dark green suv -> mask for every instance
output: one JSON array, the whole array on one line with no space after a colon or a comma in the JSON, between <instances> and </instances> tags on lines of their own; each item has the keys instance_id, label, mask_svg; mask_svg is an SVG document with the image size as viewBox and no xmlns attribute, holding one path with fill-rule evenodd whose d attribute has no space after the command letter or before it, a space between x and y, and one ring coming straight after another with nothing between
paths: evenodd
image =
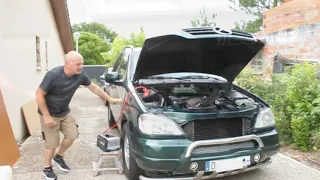
<instances>
[{"instance_id":1,"label":"dark green suv","mask_svg":"<svg viewBox=\"0 0 320 180\"><path fill-rule=\"evenodd\" d=\"M121 133L122 159L124 171L127 177L132 180L139 179L179 179L183 180L200 179L208 179L236 174L256 169L271 163L271 157L279 151L279 141L273 114L268 104L258 97L233 83L236 77L265 44L250 34L239 31L216 28L189 28L177 33L146 39L142 48L126 47L113 66L112 72L107 73L105 77L106 81L111 84L107 91L112 97L125 97L124 103L120 105L110 105L109 121L111 126L117 122L117 126Z\"/></svg>"}]
</instances>

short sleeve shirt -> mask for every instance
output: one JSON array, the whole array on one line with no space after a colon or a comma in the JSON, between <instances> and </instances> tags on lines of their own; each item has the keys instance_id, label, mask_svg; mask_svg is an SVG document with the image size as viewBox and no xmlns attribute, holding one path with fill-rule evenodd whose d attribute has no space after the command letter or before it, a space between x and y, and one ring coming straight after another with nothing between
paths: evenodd
<instances>
[{"instance_id":1,"label":"short sleeve shirt","mask_svg":"<svg viewBox=\"0 0 320 180\"><path fill-rule=\"evenodd\" d=\"M39 87L44 91L48 93L45 96L46 103L49 112L51 116L56 117L63 117L67 115L70 111L69 105L72 98L75 92L79 87L80 85L89 86L91 83L91 81L87 74L83 71L79 74L74 75L70 77L67 76L64 71L64 66L58 66L47 72L41 83ZM38 113L42 115L40 109L38 109Z\"/></svg>"}]
</instances>

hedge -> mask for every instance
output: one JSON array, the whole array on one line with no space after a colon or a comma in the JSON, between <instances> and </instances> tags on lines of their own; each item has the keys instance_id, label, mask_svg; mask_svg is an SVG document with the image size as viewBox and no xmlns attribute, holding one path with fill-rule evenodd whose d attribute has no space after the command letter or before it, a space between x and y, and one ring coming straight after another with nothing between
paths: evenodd
<instances>
[{"instance_id":1,"label":"hedge","mask_svg":"<svg viewBox=\"0 0 320 180\"><path fill-rule=\"evenodd\" d=\"M269 103L275 116L276 122L276 127L279 133L281 144L288 145L293 145L294 148L305 151L320 148L320 90L319 81L316 76L316 68L313 64L304 63L302 64L298 64L294 67L285 71L284 73L276 74L271 74L271 80L267 80L261 76L256 75L248 68L244 69L236 79L236 83L240 86L259 96Z\"/></svg>"}]
</instances>

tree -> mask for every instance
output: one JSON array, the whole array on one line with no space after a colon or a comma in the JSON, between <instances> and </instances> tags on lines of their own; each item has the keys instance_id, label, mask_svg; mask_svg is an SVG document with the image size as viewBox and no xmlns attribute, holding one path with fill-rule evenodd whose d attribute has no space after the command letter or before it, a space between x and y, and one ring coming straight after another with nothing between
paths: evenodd
<instances>
[{"instance_id":1,"label":"tree","mask_svg":"<svg viewBox=\"0 0 320 180\"><path fill-rule=\"evenodd\" d=\"M240 10L244 10L247 14L254 15L255 19L256 20L247 22L241 21L241 25L240 23L236 23L236 25L235 29L241 30L253 33L259 31L262 26L263 22L263 13L264 11L280 5L280 4L283 0L233 0L229 0L229 2L233 3L233 6L228 6L232 9L236 11Z\"/></svg>"},{"instance_id":2,"label":"tree","mask_svg":"<svg viewBox=\"0 0 320 180\"><path fill-rule=\"evenodd\" d=\"M126 38L121 36L117 36L114 41L111 45L111 51L109 52L104 52L100 54L107 63L109 65L113 64L118 57L122 51L126 46L131 45L135 47L142 47L144 42L146 38L145 34L142 28L141 27L141 31L138 33L131 33L131 34L130 38Z\"/></svg>"},{"instance_id":3,"label":"tree","mask_svg":"<svg viewBox=\"0 0 320 180\"><path fill-rule=\"evenodd\" d=\"M110 50L110 46L102 39L98 36L98 35L87 32L81 32L81 35L79 39L79 53L83 56L85 65L99 65L104 64L106 63L102 56L100 55L102 52L106 52ZM75 43L74 43L75 45L77 44Z\"/></svg>"},{"instance_id":4,"label":"tree","mask_svg":"<svg viewBox=\"0 0 320 180\"><path fill-rule=\"evenodd\" d=\"M245 22L246 21L241 21L241 23L236 22L235 24L235 28L234 29L248 32L253 33L257 32L261 30L261 25L262 27L263 21L262 16L260 16L260 17L253 21Z\"/></svg>"},{"instance_id":5,"label":"tree","mask_svg":"<svg viewBox=\"0 0 320 180\"><path fill-rule=\"evenodd\" d=\"M208 19L208 16L204 8L204 6L202 10L200 10L200 19L195 19L191 21L192 28L193 27L212 27L216 26L216 20L217 14L212 14L211 20Z\"/></svg>"},{"instance_id":6,"label":"tree","mask_svg":"<svg viewBox=\"0 0 320 180\"><path fill-rule=\"evenodd\" d=\"M82 23L76 24L73 25L72 28L73 33L77 31L80 32L84 31L86 32L90 32L90 33L98 35L100 38L108 42L112 43L117 35L117 33L116 32L111 30L112 29L108 29L105 25L94 22L87 23L83 22Z\"/></svg>"}]
</instances>

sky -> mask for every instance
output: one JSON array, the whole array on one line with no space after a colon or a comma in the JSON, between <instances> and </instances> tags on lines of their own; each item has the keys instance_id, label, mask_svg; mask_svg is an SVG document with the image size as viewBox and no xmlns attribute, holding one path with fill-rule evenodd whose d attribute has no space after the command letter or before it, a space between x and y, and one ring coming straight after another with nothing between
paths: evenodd
<instances>
[{"instance_id":1,"label":"sky","mask_svg":"<svg viewBox=\"0 0 320 180\"><path fill-rule=\"evenodd\" d=\"M253 18L240 11L235 11L230 8L229 5L233 5L227 1L229 0L67 0L71 24L86 22L93 22L101 23L115 31L121 36L129 36L132 32L136 33L139 32L141 27L142 27L147 37L151 37L168 33L173 33L185 28L191 27L191 21L200 16L200 10L204 7L208 14L217 13L216 24L223 28L233 28L235 22L242 20L246 21Z\"/></svg>"}]
</instances>

